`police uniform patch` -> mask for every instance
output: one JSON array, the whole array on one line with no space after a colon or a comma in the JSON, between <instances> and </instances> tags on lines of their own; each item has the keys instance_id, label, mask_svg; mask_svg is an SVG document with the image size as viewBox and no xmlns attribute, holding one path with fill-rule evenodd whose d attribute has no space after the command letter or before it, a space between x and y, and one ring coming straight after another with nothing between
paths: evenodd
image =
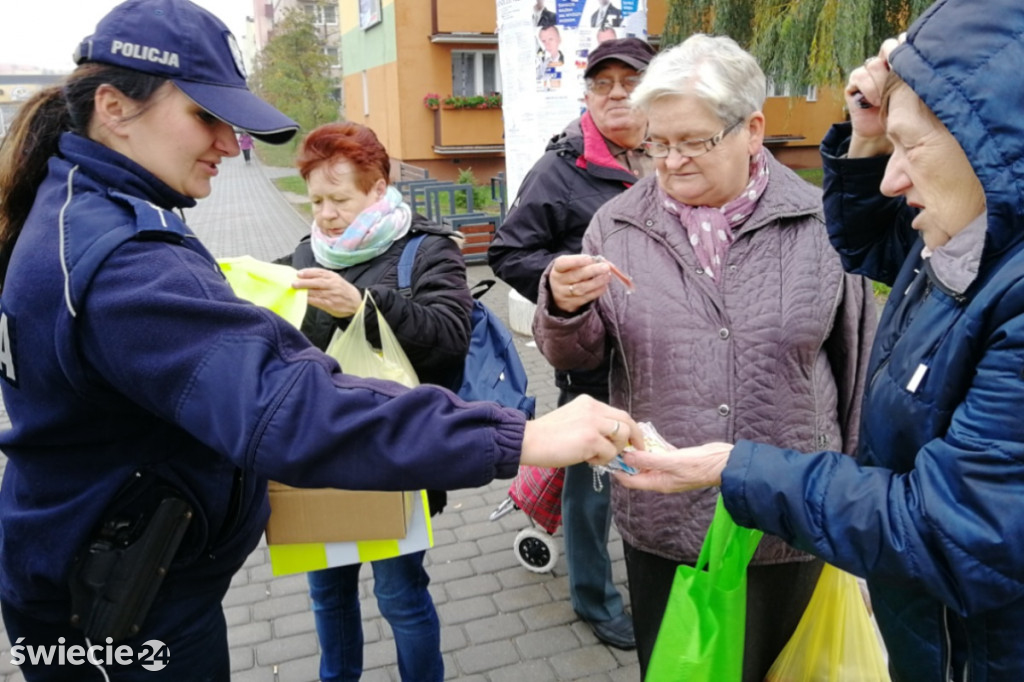
<instances>
[{"instance_id":1,"label":"police uniform patch","mask_svg":"<svg viewBox=\"0 0 1024 682\"><path fill-rule=\"evenodd\" d=\"M13 386L17 387L17 373L15 360L14 337L14 320L6 313L0 313L0 376Z\"/></svg>"}]
</instances>

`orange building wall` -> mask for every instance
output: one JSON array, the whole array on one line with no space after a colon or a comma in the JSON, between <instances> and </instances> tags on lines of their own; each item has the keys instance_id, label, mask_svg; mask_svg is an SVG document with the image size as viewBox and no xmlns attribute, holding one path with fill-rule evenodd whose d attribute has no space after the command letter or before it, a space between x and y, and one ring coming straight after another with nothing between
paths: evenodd
<instances>
[{"instance_id":1,"label":"orange building wall","mask_svg":"<svg viewBox=\"0 0 1024 682\"><path fill-rule=\"evenodd\" d=\"M667 16L667 0L649 0L647 12L648 14L648 34L652 36L660 36L664 27Z\"/></svg>"},{"instance_id":2,"label":"orange building wall","mask_svg":"<svg viewBox=\"0 0 1024 682\"><path fill-rule=\"evenodd\" d=\"M452 77L450 53L454 50L497 50L497 45L462 43L431 43L429 37L435 33L471 32L493 34L496 24L496 7L494 1L436 0L436 16L430 0L395 0L397 26L403 27L396 39L399 68L396 106L400 108L403 126L400 154L392 149L393 155L430 170L432 177L451 179L457 177L459 169L472 167L479 182L504 169L503 155L492 155L486 159L477 154L455 157L436 155L433 150L435 139L435 117L443 117L447 132L442 128L441 144L458 144L471 142L467 136L452 136L451 114L461 113L464 117L479 114L480 121L472 121L474 128L482 126L484 131L496 112L434 112L423 106L423 97L428 93L435 93L443 97L452 92ZM495 142L493 138L481 138L478 142Z\"/></svg>"},{"instance_id":3,"label":"orange building wall","mask_svg":"<svg viewBox=\"0 0 1024 682\"><path fill-rule=\"evenodd\" d=\"M375 131L382 143L390 150L401 146L403 123L399 115L397 100L398 65L394 62L366 70L365 93L362 73L351 74L343 79L343 86L345 90L345 119L369 126ZM365 115L367 99L369 115Z\"/></svg>"},{"instance_id":4,"label":"orange building wall","mask_svg":"<svg viewBox=\"0 0 1024 682\"><path fill-rule=\"evenodd\" d=\"M479 33L494 33L496 28L496 3L492 0L436 0L437 26L437 32L442 33L470 32ZM414 0L426 4L430 4L430 0Z\"/></svg>"},{"instance_id":5,"label":"orange building wall","mask_svg":"<svg viewBox=\"0 0 1024 682\"><path fill-rule=\"evenodd\" d=\"M795 168L820 167L821 161L818 149L820 141L833 123L843 120L845 113L841 88L819 87L816 101L810 103L803 98L772 97L766 100L763 110L765 115L767 136L781 136L798 135L804 139L777 145L769 145L773 153L781 162Z\"/></svg>"},{"instance_id":6,"label":"orange building wall","mask_svg":"<svg viewBox=\"0 0 1024 682\"><path fill-rule=\"evenodd\" d=\"M366 85L370 103L368 116L364 115L363 75L359 72L344 77L346 118L373 127L394 157L429 169L434 177L455 178L459 168L473 167L479 181L504 168L503 155L469 155L459 158L436 155L433 150L437 132L442 144L461 144L469 140L454 130L455 112L433 112L423 106L423 97L430 92L443 97L451 92L451 50L497 49L496 45L469 43L430 43L430 35L465 32L491 34L495 31L496 11L494 0L384 0L384 23L370 30L389 32L384 38L392 43L398 60L366 70ZM765 105L768 136L802 136L804 140L772 145L773 152L784 162L796 167L818 166L817 146L830 124L843 116L842 94L834 89L820 88L817 102L807 102L801 98L770 98ZM661 34L667 14L667 0L648 0L648 30L653 37ZM342 0L342 17L350 15L358 0ZM463 118L482 112L459 112ZM490 119L496 118L492 112L486 112Z\"/></svg>"}]
</instances>

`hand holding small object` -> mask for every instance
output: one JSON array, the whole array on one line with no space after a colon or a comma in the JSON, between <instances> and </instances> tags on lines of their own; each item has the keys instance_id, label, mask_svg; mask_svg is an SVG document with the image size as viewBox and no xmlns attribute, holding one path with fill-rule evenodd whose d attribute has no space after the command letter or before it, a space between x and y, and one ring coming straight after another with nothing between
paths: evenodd
<instances>
[{"instance_id":1,"label":"hand holding small object","mask_svg":"<svg viewBox=\"0 0 1024 682\"><path fill-rule=\"evenodd\" d=\"M721 473L724 469L733 446L727 443L709 443L695 447L675 449L659 435L651 424L642 421L640 428L644 435L644 446L647 451L638 451L626 448L621 456L624 466L633 470L617 469L609 464L607 468L615 473L617 483L629 488L649 490L666 493L676 492L721 485Z\"/></svg>"},{"instance_id":2,"label":"hand holding small object","mask_svg":"<svg viewBox=\"0 0 1024 682\"><path fill-rule=\"evenodd\" d=\"M525 426L520 464L547 467L561 467L586 461L598 465L607 463L626 447L630 445L643 445L644 439L639 427L626 412L609 406L584 395L551 412L527 422Z\"/></svg>"},{"instance_id":3,"label":"hand holding small object","mask_svg":"<svg viewBox=\"0 0 1024 682\"><path fill-rule=\"evenodd\" d=\"M612 275L608 263L598 261L588 255L564 255L555 259L547 277L553 301L557 308L567 313L574 313L588 303L600 297L607 289Z\"/></svg>"},{"instance_id":4,"label":"hand holding small object","mask_svg":"<svg viewBox=\"0 0 1024 682\"><path fill-rule=\"evenodd\" d=\"M645 451L654 453L667 452L674 449L667 443L650 422L640 422L638 425L643 435L643 447ZM637 469L626 463L621 453L615 457L604 466L594 466L598 473L619 472L630 475L638 473ZM624 447L624 452L633 452L637 450L631 445ZM614 430L610 437L616 435Z\"/></svg>"},{"instance_id":5,"label":"hand holding small object","mask_svg":"<svg viewBox=\"0 0 1024 682\"><path fill-rule=\"evenodd\" d=\"M628 293L633 293L636 288L632 278L627 275L616 266L601 255L598 255L594 257L595 262L601 262L605 263L609 266L611 274L619 280L626 288Z\"/></svg>"},{"instance_id":6,"label":"hand holding small object","mask_svg":"<svg viewBox=\"0 0 1024 682\"><path fill-rule=\"evenodd\" d=\"M883 43L877 55L868 58L862 65L851 72L845 91L846 99L853 131L849 152L850 157L876 156L891 153L891 145L887 138L879 107L881 103L883 90L889 74L889 55L905 38L904 34L897 38L890 38Z\"/></svg>"},{"instance_id":7,"label":"hand holding small object","mask_svg":"<svg viewBox=\"0 0 1024 682\"><path fill-rule=\"evenodd\" d=\"M308 304L326 312L334 317L351 317L358 309L362 301L362 294L357 288L333 271L322 268L305 268L298 271L296 275L297 279L292 284L293 289L308 289Z\"/></svg>"}]
</instances>

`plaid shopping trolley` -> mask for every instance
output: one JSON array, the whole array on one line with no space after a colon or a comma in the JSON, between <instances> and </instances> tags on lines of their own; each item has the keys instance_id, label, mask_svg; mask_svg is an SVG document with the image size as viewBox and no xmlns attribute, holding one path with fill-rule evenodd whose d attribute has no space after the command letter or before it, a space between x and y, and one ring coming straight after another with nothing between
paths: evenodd
<instances>
[{"instance_id":1,"label":"plaid shopping trolley","mask_svg":"<svg viewBox=\"0 0 1024 682\"><path fill-rule=\"evenodd\" d=\"M490 514L490 520L496 520L516 509L522 510L533 524L541 527L547 533L543 533L532 527L520 531L514 542L513 550L517 558L524 567L533 572L550 572L558 559L557 547L551 536L561 524L561 499L565 470L560 468L546 468L523 465L509 488L509 496Z\"/></svg>"}]
</instances>

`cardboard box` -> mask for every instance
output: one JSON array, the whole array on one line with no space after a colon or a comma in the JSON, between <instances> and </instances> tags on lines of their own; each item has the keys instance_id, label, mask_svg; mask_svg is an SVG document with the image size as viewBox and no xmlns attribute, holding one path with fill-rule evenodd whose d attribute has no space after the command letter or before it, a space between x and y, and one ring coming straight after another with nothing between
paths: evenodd
<instances>
[{"instance_id":1,"label":"cardboard box","mask_svg":"<svg viewBox=\"0 0 1024 682\"><path fill-rule=\"evenodd\" d=\"M266 529L267 544L326 543L397 539L406 538L413 509L414 492L347 491L334 489L299 489L272 481L269 485L269 499L271 514Z\"/></svg>"}]
</instances>

